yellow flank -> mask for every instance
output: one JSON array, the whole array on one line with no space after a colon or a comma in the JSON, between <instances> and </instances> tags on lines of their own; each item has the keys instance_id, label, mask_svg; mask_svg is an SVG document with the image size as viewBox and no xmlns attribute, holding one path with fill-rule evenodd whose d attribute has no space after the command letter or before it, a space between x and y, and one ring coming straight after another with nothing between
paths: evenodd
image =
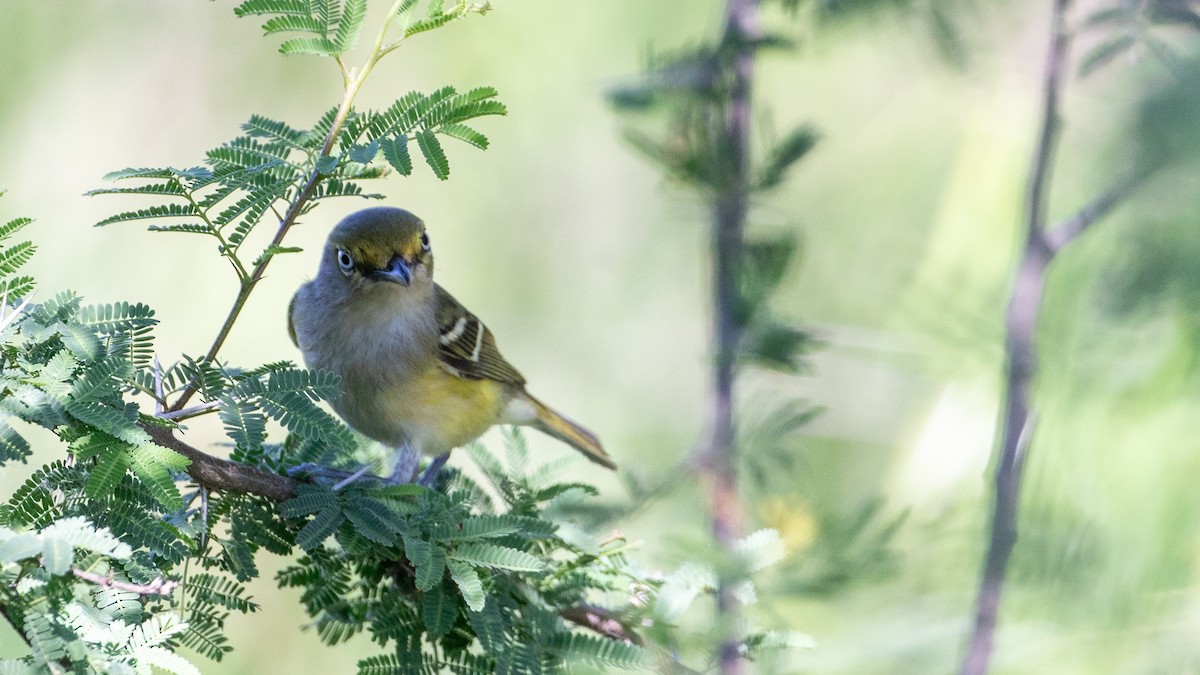
<instances>
[{"instance_id":1,"label":"yellow flank","mask_svg":"<svg viewBox=\"0 0 1200 675\"><path fill-rule=\"evenodd\" d=\"M504 385L491 380L473 380L456 377L439 365L434 365L425 370L404 388L380 393L387 399L380 412L387 417L404 421L404 430L416 448L430 455L438 455L469 442L481 435L496 422L504 402Z\"/></svg>"}]
</instances>

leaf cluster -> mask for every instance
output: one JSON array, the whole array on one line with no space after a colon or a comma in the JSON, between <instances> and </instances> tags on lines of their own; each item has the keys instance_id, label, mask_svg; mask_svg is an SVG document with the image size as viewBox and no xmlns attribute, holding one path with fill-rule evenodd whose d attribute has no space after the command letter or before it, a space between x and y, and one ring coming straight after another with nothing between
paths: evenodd
<instances>
[{"instance_id":1,"label":"leaf cluster","mask_svg":"<svg viewBox=\"0 0 1200 675\"><path fill-rule=\"evenodd\" d=\"M283 517L302 522L295 539L306 554L276 577L281 585L298 588L323 640L333 645L364 630L388 652L359 662L359 673L501 672L518 673L553 672L569 661L581 660L605 668L633 668L646 663L650 654L637 646L573 631L560 615L563 609L597 594L621 594L637 576L624 557L625 542L587 543L562 537L559 523L544 517L568 491L592 489L549 482L550 465L527 470L524 440L514 432L509 438L506 467L480 446L470 452L489 483L481 485L461 473L446 471L438 492L415 486L350 486L340 491L309 485L278 507ZM625 622L636 622L640 611L630 603L616 614Z\"/></svg>"},{"instance_id":2,"label":"leaf cluster","mask_svg":"<svg viewBox=\"0 0 1200 675\"><path fill-rule=\"evenodd\" d=\"M819 135L810 125L799 125L779 137L766 139L747 167L740 167L730 158L738 156L725 125L730 116L735 58L747 41L726 36L718 42L676 54L657 57L641 79L614 90L610 97L618 109L631 114L660 113L654 117L664 120L664 129L652 133L630 124L624 134L633 147L672 178L716 203L731 194L753 195L770 192L783 185L792 169L816 146ZM734 318L743 335L739 354L741 362L795 373L803 367L803 358L816 344L809 333L776 317L768 303L783 280L798 248L796 237L790 230L752 236L737 252L738 292ZM787 44L785 39L769 36L752 40L754 52Z\"/></svg>"},{"instance_id":3,"label":"leaf cluster","mask_svg":"<svg viewBox=\"0 0 1200 675\"><path fill-rule=\"evenodd\" d=\"M130 580L129 565L134 565L132 548L108 529L97 526L84 517L61 518L37 531L20 532L0 526L0 605L14 627L23 635L31 651L26 658L0 660L0 673L95 672L148 675L155 669L179 675L199 674L195 666L174 652L179 638L189 627L159 598L139 599L139 594L114 587L97 586L77 576L80 571L116 580Z\"/></svg>"}]
</instances>

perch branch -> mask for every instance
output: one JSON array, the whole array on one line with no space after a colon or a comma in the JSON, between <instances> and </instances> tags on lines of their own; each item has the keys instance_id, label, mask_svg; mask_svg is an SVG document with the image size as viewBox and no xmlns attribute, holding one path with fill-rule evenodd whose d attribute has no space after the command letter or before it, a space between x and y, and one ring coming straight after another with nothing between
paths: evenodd
<instances>
[{"instance_id":1,"label":"perch branch","mask_svg":"<svg viewBox=\"0 0 1200 675\"><path fill-rule=\"evenodd\" d=\"M298 481L288 477L270 473L244 464L214 457L177 438L170 429L149 425L142 425L157 444L175 451L192 461L186 472L199 484L207 489L258 495L277 502L293 498ZM641 637L618 621L616 612L595 606L583 604L560 609L560 616L565 620L605 637L641 645ZM415 573L406 561L398 560L390 570L396 579L410 586L414 585Z\"/></svg>"}]
</instances>

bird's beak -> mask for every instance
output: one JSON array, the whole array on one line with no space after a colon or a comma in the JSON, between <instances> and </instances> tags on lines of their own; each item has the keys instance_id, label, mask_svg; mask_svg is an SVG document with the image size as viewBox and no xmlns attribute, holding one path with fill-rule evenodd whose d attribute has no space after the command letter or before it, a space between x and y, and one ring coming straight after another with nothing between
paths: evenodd
<instances>
[{"instance_id":1,"label":"bird's beak","mask_svg":"<svg viewBox=\"0 0 1200 675\"><path fill-rule=\"evenodd\" d=\"M375 270L370 273L371 278L378 281L386 281L395 283L405 286L409 285L411 278L411 266L399 255L393 257L385 268Z\"/></svg>"}]
</instances>

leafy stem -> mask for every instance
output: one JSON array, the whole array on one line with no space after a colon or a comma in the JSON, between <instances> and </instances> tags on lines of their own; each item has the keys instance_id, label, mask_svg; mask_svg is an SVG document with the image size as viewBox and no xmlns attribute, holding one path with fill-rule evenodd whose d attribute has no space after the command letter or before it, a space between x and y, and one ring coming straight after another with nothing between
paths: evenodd
<instances>
[{"instance_id":1,"label":"leafy stem","mask_svg":"<svg viewBox=\"0 0 1200 675\"><path fill-rule=\"evenodd\" d=\"M305 183L290 203L266 251L272 251L281 245L283 240L312 197L322 175L318 168L320 158L329 156L351 111L353 103L367 78L381 58L398 46L405 38L400 39L385 47L384 42L394 20L403 7L411 3L407 0L396 0L386 15L373 47L363 66L357 72L347 71L340 56L335 59L344 77L344 94L332 123ZM267 267L274 256L266 253L248 274L237 258L233 257L240 281L238 292L230 309L210 347L203 358L201 363L213 363L245 306L253 289L264 275ZM167 408L168 413L181 411L200 388L200 380L193 378L172 405Z\"/></svg>"}]
</instances>

